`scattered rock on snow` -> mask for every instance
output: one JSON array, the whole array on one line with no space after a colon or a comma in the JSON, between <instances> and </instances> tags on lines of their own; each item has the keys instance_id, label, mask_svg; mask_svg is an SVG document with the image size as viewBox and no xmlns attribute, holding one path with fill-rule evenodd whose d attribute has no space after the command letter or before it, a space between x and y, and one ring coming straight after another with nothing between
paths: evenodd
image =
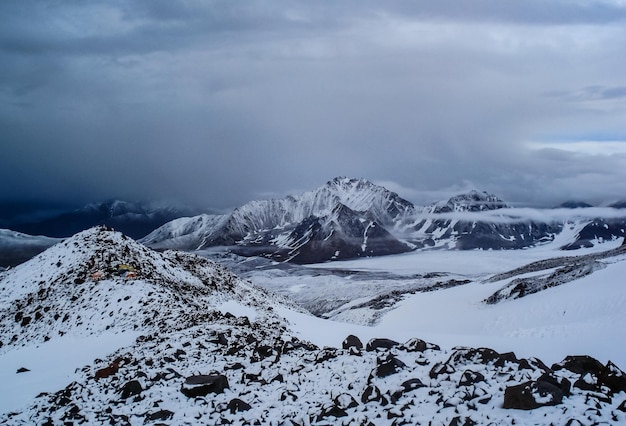
<instances>
[{"instance_id":1,"label":"scattered rock on snow","mask_svg":"<svg viewBox=\"0 0 626 426\"><path fill-rule=\"evenodd\" d=\"M237 412L241 412L250 410L252 408L249 404L238 398L234 398L228 403L227 407L228 411L229 409L231 414L233 414Z\"/></svg>"},{"instance_id":2,"label":"scattered rock on snow","mask_svg":"<svg viewBox=\"0 0 626 426\"><path fill-rule=\"evenodd\" d=\"M504 398L503 408L514 409L530 410L544 406L550 406L562 403L563 394L560 388L548 382L542 381L530 381L528 382L506 388Z\"/></svg>"},{"instance_id":3,"label":"scattered rock on snow","mask_svg":"<svg viewBox=\"0 0 626 426\"><path fill-rule=\"evenodd\" d=\"M358 349L363 349L363 345L361 341L357 336L353 335L349 335L342 343L342 348L344 349L348 349L352 347L354 347Z\"/></svg>"},{"instance_id":4,"label":"scattered rock on snow","mask_svg":"<svg viewBox=\"0 0 626 426\"><path fill-rule=\"evenodd\" d=\"M397 373L401 368L406 367L406 364L391 354L386 355L388 356L377 358L377 366L374 374L378 377L385 377Z\"/></svg>"},{"instance_id":5,"label":"scattered rock on snow","mask_svg":"<svg viewBox=\"0 0 626 426\"><path fill-rule=\"evenodd\" d=\"M181 388L181 392L188 397L193 397L204 396L210 393L223 393L224 389L229 388L229 385L227 377L221 374L213 373L215 374L203 375L199 375L187 377Z\"/></svg>"},{"instance_id":6,"label":"scattered rock on snow","mask_svg":"<svg viewBox=\"0 0 626 426\"><path fill-rule=\"evenodd\" d=\"M126 399L134 395L139 395L143 390L143 389L139 381L135 380L131 380L124 385L122 389L122 393L121 395L122 399Z\"/></svg>"},{"instance_id":7,"label":"scattered rock on snow","mask_svg":"<svg viewBox=\"0 0 626 426\"><path fill-rule=\"evenodd\" d=\"M370 352L379 349L391 349L391 348L399 345L399 342L390 339L384 338L374 338L369 341L366 346L366 351Z\"/></svg>"}]
</instances>

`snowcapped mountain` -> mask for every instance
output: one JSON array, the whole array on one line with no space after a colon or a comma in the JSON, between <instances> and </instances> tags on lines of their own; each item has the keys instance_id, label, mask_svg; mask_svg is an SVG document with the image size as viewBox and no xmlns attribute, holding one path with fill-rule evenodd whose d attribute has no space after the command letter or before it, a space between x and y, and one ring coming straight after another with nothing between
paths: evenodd
<instances>
[{"instance_id":1,"label":"snowcapped mountain","mask_svg":"<svg viewBox=\"0 0 626 426\"><path fill-rule=\"evenodd\" d=\"M6 229L0 229L0 267L8 267L15 266L29 259L45 250L60 241L60 239L41 236L33 236Z\"/></svg>"},{"instance_id":2,"label":"snowcapped mountain","mask_svg":"<svg viewBox=\"0 0 626 426\"><path fill-rule=\"evenodd\" d=\"M568 220L563 218L538 220L511 214L511 207L495 195L474 190L428 206L417 207L390 191L361 179L335 178L316 190L282 199L252 201L226 215L203 215L175 220L160 227L140 241L155 249L169 249L195 250L215 246L231 246L233 252L246 256L254 255L298 263L315 263L325 261L400 253L416 249L440 248L455 249L519 249L551 242L562 233ZM577 220L579 232L562 243L565 249L585 247L623 237L626 219L601 219L588 218Z\"/></svg>"},{"instance_id":3,"label":"snowcapped mountain","mask_svg":"<svg viewBox=\"0 0 626 426\"><path fill-rule=\"evenodd\" d=\"M446 201L424 207L412 220L404 225L405 238L418 247L440 247L458 249L517 249L551 241L563 228L562 222L543 222L519 218L511 218L507 213L510 207L498 197L492 194L473 190L467 193L455 196ZM487 217L478 213L493 213Z\"/></svg>"},{"instance_id":4,"label":"snowcapped mountain","mask_svg":"<svg viewBox=\"0 0 626 426\"><path fill-rule=\"evenodd\" d=\"M237 246L236 251L242 254L266 255L278 259L305 263L360 256L372 256L407 251L411 248L397 239L388 230L414 211L414 206L394 193L363 179L335 178L316 190L280 199L253 201L234 210L231 214L219 216L205 215L173 221L154 231L140 241L153 248L199 249L219 245Z\"/></svg>"},{"instance_id":5,"label":"snowcapped mountain","mask_svg":"<svg viewBox=\"0 0 626 426\"><path fill-rule=\"evenodd\" d=\"M425 208L424 210L430 213L469 212L475 212L493 210L509 207L500 198L495 195L480 191L472 190L467 193L455 196L446 201L433 204L433 205Z\"/></svg>"},{"instance_id":6,"label":"snowcapped mountain","mask_svg":"<svg viewBox=\"0 0 626 426\"><path fill-rule=\"evenodd\" d=\"M44 235L52 237L68 237L76 233L97 225L105 225L119 230L132 238L141 238L156 228L176 218L196 214L196 211L189 208L183 208L163 203L134 203L115 200L89 204L79 209L63 213L37 221L21 222L9 224L8 228L31 235Z\"/></svg>"}]
</instances>

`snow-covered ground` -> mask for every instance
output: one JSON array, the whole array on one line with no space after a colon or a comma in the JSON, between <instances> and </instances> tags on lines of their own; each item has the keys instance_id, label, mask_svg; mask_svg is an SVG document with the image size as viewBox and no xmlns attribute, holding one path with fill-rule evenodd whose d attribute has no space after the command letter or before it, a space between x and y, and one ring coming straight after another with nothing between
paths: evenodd
<instances>
[{"instance_id":1,"label":"snow-covered ground","mask_svg":"<svg viewBox=\"0 0 626 426\"><path fill-rule=\"evenodd\" d=\"M298 268L251 261L245 277L297 299L311 302L335 299L346 302L326 312L342 322L311 316L287 301L235 277L218 265L188 253L155 253L121 235L102 228L89 231L60 244L27 263L0 276L0 341L0 393L5 396L0 406L0 423L14 424L80 422L87 424L151 424L162 420L174 424L254 424L283 424L291 419L297 424L392 424L394 418L409 424L579 424L626 421L626 377L606 361L626 367L624 350L626 310L626 253L621 249L602 256L579 258L581 263L596 262L592 274L519 298L506 298L490 305L483 301L518 277L543 278L573 263L567 259L558 264L548 262L505 277L500 274L538 260L562 257L564 253L547 246L520 251L431 251ZM540 379L546 371L560 386L566 378L572 383L571 396L537 392L532 401L558 405L526 411L503 408L507 390L521 383L549 383ZM548 368L532 357L550 366L571 354L597 357L604 372L588 377L571 369ZM182 393L191 377L204 380L212 374L228 379L228 389L193 398ZM338 349L349 334L357 336L365 343L378 336L406 344L375 350ZM607 384L606 371L613 371L622 382L595 386L594 380ZM500 354L487 350L453 349L458 346L495 348ZM130 264L137 273L130 277L119 275ZM616 248L622 241L615 241L599 249ZM598 248L566 255L600 252ZM31 371L17 373L22 366ZM467 383L467 377L480 373Z\"/></svg>"},{"instance_id":2,"label":"snow-covered ground","mask_svg":"<svg viewBox=\"0 0 626 426\"><path fill-rule=\"evenodd\" d=\"M140 334L130 331L124 333L106 332L97 336L82 337L70 336L64 336L44 343L29 345L0 355L0 414L23 407L42 392L53 392L64 387L74 379L76 370L92 362L97 358L103 358L120 348L131 345ZM20 368L27 368L29 372L17 373Z\"/></svg>"},{"instance_id":3,"label":"snow-covered ground","mask_svg":"<svg viewBox=\"0 0 626 426\"><path fill-rule=\"evenodd\" d=\"M444 274L445 279L465 277L471 279L471 283L440 290L406 295L390 309L386 309L376 323L370 327L356 326L368 322L361 313L348 309L335 317L343 321L329 323L322 319L298 316L291 319L304 337L318 344L337 346L345 334L358 334L366 338L383 336L402 341L415 336L449 347L460 345L491 347L500 351L514 351L522 356L538 356L548 363L556 362L571 354L589 354L604 362L611 360L619 365L626 365L626 353L621 342L626 342L626 330L613 325L626 323L626 285L623 278L626 274L626 256L613 257L605 261L607 267L583 278L518 299L487 306L483 301L509 281L487 282L485 278L540 260L568 255L596 253L618 247L622 240L571 253L553 249L559 243L531 249L510 251L423 251L397 255L311 265L309 269L320 273L294 277L283 271L264 270L246 275L254 283L270 288L296 300L309 302L317 298L341 300L365 300L389 290L404 288L426 280L415 276L436 272ZM348 274L344 271L361 271L379 278L369 279ZM342 274L322 274L321 270L342 271ZM388 276L380 278L383 273L399 275L396 279Z\"/></svg>"}]
</instances>

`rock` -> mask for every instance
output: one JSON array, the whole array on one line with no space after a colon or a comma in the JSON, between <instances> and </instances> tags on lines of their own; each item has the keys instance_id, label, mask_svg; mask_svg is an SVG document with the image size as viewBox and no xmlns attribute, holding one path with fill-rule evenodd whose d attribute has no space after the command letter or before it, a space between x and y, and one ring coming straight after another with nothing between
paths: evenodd
<instances>
[{"instance_id":1,"label":"rock","mask_svg":"<svg viewBox=\"0 0 626 426\"><path fill-rule=\"evenodd\" d=\"M552 366L552 370L558 371L563 368L575 373L583 375L587 373L591 373L598 377L606 368L596 359L586 355L583 356L568 356L563 361Z\"/></svg>"},{"instance_id":2,"label":"rock","mask_svg":"<svg viewBox=\"0 0 626 426\"><path fill-rule=\"evenodd\" d=\"M395 404L400 398L404 394L411 391L425 386L418 378L414 378L405 381L402 383L400 388L391 394L391 402Z\"/></svg>"},{"instance_id":3,"label":"rock","mask_svg":"<svg viewBox=\"0 0 626 426\"><path fill-rule=\"evenodd\" d=\"M107 378L117 373L119 369L119 365L122 360L123 359L119 358L114 361L107 367L97 370L95 374L95 379L97 380L103 378Z\"/></svg>"},{"instance_id":4,"label":"rock","mask_svg":"<svg viewBox=\"0 0 626 426\"><path fill-rule=\"evenodd\" d=\"M318 353L315 358L315 364L317 364L336 358L337 356L336 350L333 348L331 348L326 347L319 352Z\"/></svg>"},{"instance_id":5,"label":"rock","mask_svg":"<svg viewBox=\"0 0 626 426\"><path fill-rule=\"evenodd\" d=\"M368 385L365 389L361 397L361 402L365 404L371 402L382 402L383 396L380 390L377 386L372 385Z\"/></svg>"},{"instance_id":6,"label":"rock","mask_svg":"<svg viewBox=\"0 0 626 426\"><path fill-rule=\"evenodd\" d=\"M145 418L145 422L147 422L159 420L168 420L172 418L174 414L174 413L168 410L160 410L156 412L151 414L147 414Z\"/></svg>"},{"instance_id":7,"label":"rock","mask_svg":"<svg viewBox=\"0 0 626 426\"><path fill-rule=\"evenodd\" d=\"M280 373L274 377L274 378L270 380L270 383L277 381L280 383L283 383L284 381L284 376Z\"/></svg>"},{"instance_id":8,"label":"rock","mask_svg":"<svg viewBox=\"0 0 626 426\"><path fill-rule=\"evenodd\" d=\"M234 362L236 363L226 365L224 368L226 370L237 370L244 369L245 367L244 365L239 362Z\"/></svg>"},{"instance_id":9,"label":"rock","mask_svg":"<svg viewBox=\"0 0 626 426\"><path fill-rule=\"evenodd\" d=\"M440 350L440 346L430 343L424 341L424 340L417 338L412 338L405 343L401 345L400 349L410 352L423 352L426 350Z\"/></svg>"},{"instance_id":10,"label":"rock","mask_svg":"<svg viewBox=\"0 0 626 426\"><path fill-rule=\"evenodd\" d=\"M516 409L529 410L544 406L549 406L556 405L562 402L563 394L560 388L548 382L542 381L529 381L529 382L506 388L504 398L503 408L510 409Z\"/></svg>"},{"instance_id":11,"label":"rock","mask_svg":"<svg viewBox=\"0 0 626 426\"><path fill-rule=\"evenodd\" d=\"M407 392L426 386L422 381L416 378L412 378L405 381L401 384L402 389L403 388L404 392Z\"/></svg>"},{"instance_id":12,"label":"rock","mask_svg":"<svg viewBox=\"0 0 626 426\"><path fill-rule=\"evenodd\" d=\"M241 412L250 410L252 408L249 404L238 398L234 398L228 403L227 408L228 409L229 409L231 414L234 414L236 412Z\"/></svg>"},{"instance_id":13,"label":"rock","mask_svg":"<svg viewBox=\"0 0 626 426\"><path fill-rule=\"evenodd\" d=\"M227 377L221 374L213 373L215 374L203 375L199 375L187 377L181 388L181 392L188 397L193 397L204 396L210 393L223 393L224 389L229 388Z\"/></svg>"},{"instance_id":14,"label":"rock","mask_svg":"<svg viewBox=\"0 0 626 426\"><path fill-rule=\"evenodd\" d=\"M349 335L342 343L342 348L344 349L348 349L354 347L360 350L363 349L363 345L361 341L358 337L353 335Z\"/></svg>"},{"instance_id":15,"label":"rock","mask_svg":"<svg viewBox=\"0 0 626 426\"><path fill-rule=\"evenodd\" d=\"M459 381L459 386L469 386L481 382L485 381L485 377L481 373L470 370L465 370L462 375Z\"/></svg>"},{"instance_id":16,"label":"rock","mask_svg":"<svg viewBox=\"0 0 626 426\"><path fill-rule=\"evenodd\" d=\"M361 350L354 346L350 346L348 350L349 355L356 356L362 356Z\"/></svg>"},{"instance_id":17,"label":"rock","mask_svg":"<svg viewBox=\"0 0 626 426\"><path fill-rule=\"evenodd\" d=\"M24 367L20 367L16 372L16 374L27 372L31 371L30 370Z\"/></svg>"},{"instance_id":18,"label":"rock","mask_svg":"<svg viewBox=\"0 0 626 426\"><path fill-rule=\"evenodd\" d=\"M599 378L602 384L610 388L613 393L626 392L626 375L623 371L610 361L609 361L605 367Z\"/></svg>"},{"instance_id":19,"label":"rock","mask_svg":"<svg viewBox=\"0 0 626 426\"><path fill-rule=\"evenodd\" d=\"M322 412L318 415L317 420L318 422L327 417L334 417L338 418L341 417L345 417L348 415L346 411L340 408L333 404L331 405L325 406L322 410Z\"/></svg>"},{"instance_id":20,"label":"rock","mask_svg":"<svg viewBox=\"0 0 626 426\"><path fill-rule=\"evenodd\" d=\"M350 408L356 407L360 404L355 400L353 396L347 393L343 393L334 398L334 404L339 408L343 410L346 410Z\"/></svg>"},{"instance_id":21,"label":"rock","mask_svg":"<svg viewBox=\"0 0 626 426\"><path fill-rule=\"evenodd\" d=\"M626 412L626 400L625 400L616 408L619 410L623 412Z\"/></svg>"},{"instance_id":22,"label":"rock","mask_svg":"<svg viewBox=\"0 0 626 426\"><path fill-rule=\"evenodd\" d=\"M391 349L391 348L399 345L399 343L393 340L384 338L374 338L369 341L366 346L366 351L370 352L379 349Z\"/></svg>"},{"instance_id":23,"label":"rock","mask_svg":"<svg viewBox=\"0 0 626 426\"><path fill-rule=\"evenodd\" d=\"M500 354L494 350L489 348L455 348L455 352L450 357L447 363L458 364L467 362L471 362L485 364L496 361L500 359Z\"/></svg>"},{"instance_id":24,"label":"rock","mask_svg":"<svg viewBox=\"0 0 626 426\"><path fill-rule=\"evenodd\" d=\"M401 346L401 350L402 349L408 352L424 352L427 348L426 342L422 340L417 338L412 338L414 339L411 339Z\"/></svg>"},{"instance_id":25,"label":"rock","mask_svg":"<svg viewBox=\"0 0 626 426\"><path fill-rule=\"evenodd\" d=\"M468 417L466 418L462 418L459 416L453 418L451 422L450 421L449 426L473 426L478 424L475 421Z\"/></svg>"},{"instance_id":26,"label":"rock","mask_svg":"<svg viewBox=\"0 0 626 426\"><path fill-rule=\"evenodd\" d=\"M121 394L122 399L126 399L131 396L140 394L143 390L143 389L139 381L135 380L131 380L124 385L122 389L122 396Z\"/></svg>"},{"instance_id":27,"label":"rock","mask_svg":"<svg viewBox=\"0 0 626 426\"><path fill-rule=\"evenodd\" d=\"M429 377L432 379L436 379L437 378L441 375L447 375L452 374L456 371L452 366L447 363L448 362L444 363L439 362L434 365L431 369L429 373Z\"/></svg>"},{"instance_id":28,"label":"rock","mask_svg":"<svg viewBox=\"0 0 626 426\"><path fill-rule=\"evenodd\" d=\"M581 374L580 378L574 382L573 387L583 390L595 392L599 392L601 390L601 386L598 379L594 374L590 373Z\"/></svg>"},{"instance_id":29,"label":"rock","mask_svg":"<svg viewBox=\"0 0 626 426\"><path fill-rule=\"evenodd\" d=\"M537 380L540 381L547 382L552 384L560 388L562 392L564 397L570 396L571 392L571 382L566 378L556 378L553 374L549 373L545 373Z\"/></svg>"},{"instance_id":30,"label":"rock","mask_svg":"<svg viewBox=\"0 0 626 426\"><path fill-rule=\"evenodd\" d=\"M385 377L397 373L401 368L406 367L406 364L389 353L389 356L382 358L377 359L377 367L375 373L376 377Z\"/></svg>"},{"instance_id":31,"label":"rock","mask_svg":"<svg viewBox=\"0 0 626 426\"><path fill-rule=\"evenodd\" d=\"M265 345L260 345L255 348L255 353L258 354L259 358L262 360L269 357L273 355L273 349L271 346Z\"/></svg>"}]
</instances>

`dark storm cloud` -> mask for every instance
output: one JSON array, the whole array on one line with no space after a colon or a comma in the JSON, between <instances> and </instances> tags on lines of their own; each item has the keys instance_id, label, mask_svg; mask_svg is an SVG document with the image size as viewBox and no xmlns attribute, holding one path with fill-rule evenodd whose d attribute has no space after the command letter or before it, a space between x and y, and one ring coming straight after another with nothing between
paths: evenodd
<instances>
[{"instance_id":1,"label":"dark storm cloud","mask_svg":"<svg viewBox=\"0 0 626 426\"><path fill-rule=\"evenodd\" d=\"M413 200L473 187L489 190L515 202L549 204L562 197L619 199L626 167L621 152L599 153L575 142L625 141L626 79L623 74L626 46L626 9L620 2L494 1L463 3L446 1L406 2L181 1L91 2L68 1L50 2L6 1L0 7L0 126L2 133L1 180L12 184L3 186L0 199L96 200L109 197L178 199L214 207L234 206L253 198L310 189L337 175L364 177L401 189Z\"/></svg>"}]
</instances>

